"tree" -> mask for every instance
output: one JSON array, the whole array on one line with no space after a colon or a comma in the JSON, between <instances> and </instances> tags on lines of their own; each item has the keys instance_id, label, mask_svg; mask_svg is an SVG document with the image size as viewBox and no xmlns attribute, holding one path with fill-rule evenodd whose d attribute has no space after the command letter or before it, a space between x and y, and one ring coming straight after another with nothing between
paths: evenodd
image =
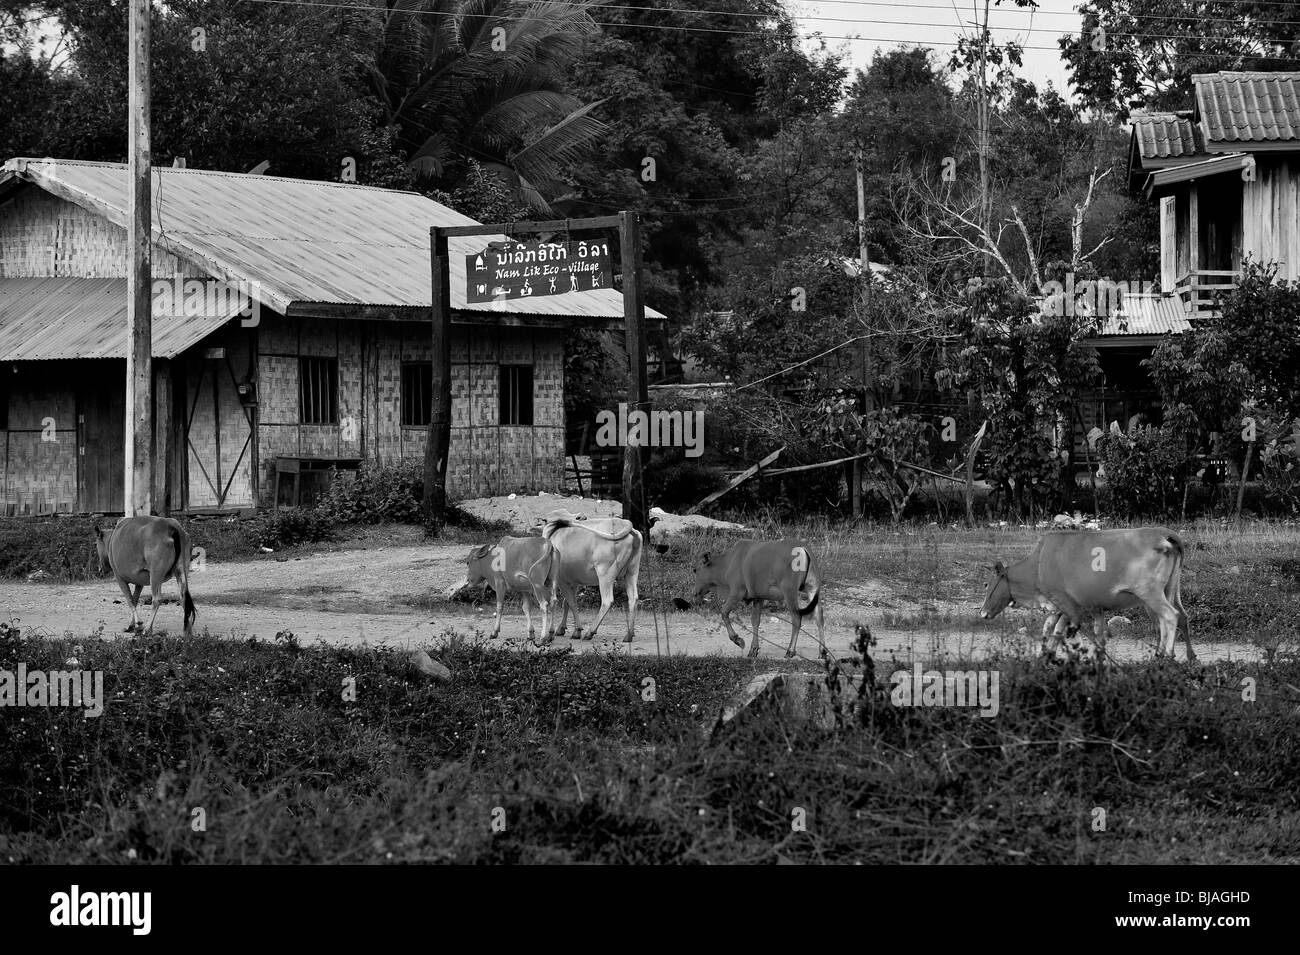
<instances>
[{"instance_id":1,"label":"tree","mask_svg":"<svg viewBox=\"0 0 1300 955\"><path fill-rule=\"evenodd\" d=\"M1131 110L1142 107L1171 110L1184 108L1192 96L1191 77L1196 74L1226 70L1294 70L1300 67L1300 22L1293 2L1255 2L1251 0L1087 0L1078 7L1083 19L1080 34L1061 37L1058 42L1070 72L1072 85L1079 93L1085 106L1125 120Z\"/></svg>"},{"instance_id":2,"label":"tree","mask_svg":"<svg viewBox=\"0 0 1300 955\"><path fill-rule=\"evenodd\" d=\"M455 186L471 158L509 183L529 206L549 215L552 203L573 192L568 172L605 134L605 126L592 114L596 103L581 101L569 91L567 73L599 31L590 14L596 0L390 0L364 62L369 84L382 106L384 124L397 129L396 138L414 171L442 186Z\"/></svg>"}]
</instances>

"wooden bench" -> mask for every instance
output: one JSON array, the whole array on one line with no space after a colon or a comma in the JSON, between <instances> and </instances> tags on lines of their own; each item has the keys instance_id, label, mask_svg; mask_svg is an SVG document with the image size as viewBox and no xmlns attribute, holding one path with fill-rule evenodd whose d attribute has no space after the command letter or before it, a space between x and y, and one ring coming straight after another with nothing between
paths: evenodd
<instances>
[{"instance_id":1,"label":"wooden bench","mask_svg":"<svg viewBox=\"0 0 1300 955\"><path fill-rule=\"evenodd\" d=\"M302 474L320 474L334 469L355 471L359 469L362 458L311 457L305 456L276 456L275 461L275 475L273 497L275 511L280 508L281 477L287 475L292 476L292 494L291 503L286 506L297 507L300 502L300 483Z\"/></svg>"}]
</instances>

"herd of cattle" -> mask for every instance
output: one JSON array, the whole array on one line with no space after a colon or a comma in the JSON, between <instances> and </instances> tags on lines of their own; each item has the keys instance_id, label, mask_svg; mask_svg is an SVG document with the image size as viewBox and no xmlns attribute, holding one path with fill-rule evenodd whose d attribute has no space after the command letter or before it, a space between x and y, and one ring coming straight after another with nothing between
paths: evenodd
<instances>
[{"instance_id":1,"label":"herd of cattle","mask_svg":"<svg viewBox=\"0 0 1300 955\"><path fill-rule=\"evenodd\" d=\"M1104 655L1109 615L1142 606L1160 630L1157 654L1173 656L1177 632L1182 631L1189 661L1195 659L1180 591L1183 544L1178 535L1164 526L1113 530L1049 531L1027 556L1008 567L998 560L989 570L981 616L990 620L1009 606L1037 607L1047 611L1039 652L1060 648L1065 639L1091 619L1097 650ZM584 520L570 516L549 519L530 537L510 537L472 549L465 581L448 590L449 596L463 587L490 586L496 595L497 611L493 637L499 635L505 598L511 591L522 594L530 637L536 637L529 611L530 596L542 614L542 645L565 633L568 613L574 612L574 639L592 639L613 604L614 582L623 580L628 597L628 629L623 641L633 641L643 538L625 519ZM750 604L752 633L748 656L757 656L761 615L765 601L782 602L790 613L791 635L785 656L793 657L803 618L813 614L822 655L826 653L820 576L806 542L795 540L763 541L740 538L722 555L703 554L694 566L694 600L713 592L721 602L721 619L731 641L743 649L746 643L733 626L732 614L744 603ZM584 632L578 620L576 588L583 584L599 586L602 606L592 627ZM558 626L552 626L555 601L562 605ZM678 610L691 607L685 599L675 599Z\"/></svg>"},{"instance_id":2,"label":"herd of cattle","mask_svg":"<svg viewBox=\"0 0 1300 955\"><path fill-rule=\"evenodd\" d=\"M1108 616L1142 606L1159 628L1158 655L1173 655L1177 632L1182 631L1189 661L1195 659L1179 589L1184 547L1178 535L1164 526L1108 530L1048 531L1028 556L1007 567L999 560L989 570L981 616L990 620L1009 606L1037 607L1047 611L1040 652L1046 652L1051 637L1057 646L1091 619L1097 648L1104 655ZM468 554L466 580L449 589L448 596L464 587L492 586L498 606L493 638L499 635L505 598L510 593L521 593L530 638L536 639L528 598L537 604L542 620L542 645L565 633L569 611L574 615L574 639L592 640L613 605L615 582L622 580L628 600L628 629L623 642L633 641L643 538L630 522L616 518L592 519L554 515L527 537L504 537L497 543L477 546ZM732 614L744 603L750 604L753 635L747 654L757 657L759 624L765 600L781 602L790 611L791 634L786 656L793 656L804 617L813 615L822 654L826 654L820 574L807 543L797 540L762 541L740 538L722 555L703 554L694 567L694 599L713 591L721 601L721 616L731 641L744 649L745 643L733 625ZM185 634L190 636L196 611L188 586L189 538L183 526L172 518L128 517L109 530L95 529L100 568L110 567L131 607L131 631L138 626L137 604L144 584L152 586L153 610L146 632L152 630L163 582L174 577L182 590ZM584 631L578 619L577 587L597 586L602 606L591 628ZM678 597L676 607L686 610L691 604ZM554 620L555 602L561 603L558 626Z\"/></svg>"}]
</instances>

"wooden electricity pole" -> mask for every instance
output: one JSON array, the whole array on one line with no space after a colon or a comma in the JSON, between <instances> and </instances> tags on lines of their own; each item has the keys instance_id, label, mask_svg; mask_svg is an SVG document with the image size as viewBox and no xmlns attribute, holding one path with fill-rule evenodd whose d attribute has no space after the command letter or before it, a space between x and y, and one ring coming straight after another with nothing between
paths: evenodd
<instances>
[{"instance_id":1,"label":"wooden electricity pole","mask_svg":"<svg viewBox=\"0 0 1300 955\"><path fill-rule=\"evenodd\" d=\"M151 0L131 0L129 19L129 179L130 261L127 273L130 330L126 361L124 512L127 516L150 514L152 507L152 403L151 330L150 87L150 24Z\"/></svg>"},{"instance_id":2,"label":"wooden electricity pole","mask_svg":"<svg viewBox=\"0 0 1300 955\"><path fill-rule=\"evenodd\" d=\"M634 211L624 211L619 214L621 249L622 288L629 370L627 403L629 414L636 409L649 413L647 370L646 366L647 348L642 287L640 279L641 261L640 215ZM624 451L622 516L644 535L649 533L648 515L646 511L641 448L629 442Z\"/></svg>"},{"instance_id":3,"label":"wooden electricity pole","mask_svg":"<svg viewBox=\"0 0 1300 955\"><path fill-rule=\"evenodd\" d=\"M864 280L868 306L871 301L872 274L870 268L867 239L866 218L865 183L862 152L860 148L855 155L855 166L857 191L860 274ZM873 411L873 404L870 380L870 339L864 337L860 343L862 385L864 393L863 412ZM851 466L851 477L853 484L851 491L852 516L856 518L862 514L861 488L862 484L862 460L856 457ZM871 317L868 307L867 318ZM870 331L870 326L865 330Z\"/></svg>"},{"instance_id":4,"label":"wooden electricity pole","mask_svg":"<svg viewBox=\"0 0 1300 955\"><path fill-rule=\"evenodd\" d=\"M431 415L428 429L424 465L424 495L423 508L426 521L433 532L440 533L445 519L446 495L446 475L449 456L451 413L451 298L450 294L448 236L443 229L434 226L431 230L432 316L432 392Z\"/></svg>"}]
</instances>

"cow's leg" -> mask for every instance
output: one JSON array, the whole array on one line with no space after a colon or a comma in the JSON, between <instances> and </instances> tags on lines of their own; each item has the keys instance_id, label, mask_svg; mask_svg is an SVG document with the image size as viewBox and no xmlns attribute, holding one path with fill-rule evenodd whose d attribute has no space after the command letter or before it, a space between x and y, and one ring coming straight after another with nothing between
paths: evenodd
<instances>
[{"instance_id":1,"label":"cow's leg","mask_svg":"<svg viewBox=\"0 0 1300 955\"><path fill-rule=\"evenodd\" d=\"M1166 595L1168 601L1175 610L1178 617L1178 625L1182 630L1186 647L1188 663L1195 661L1196 657L1190 642L1190 628L1189 619L1181 600L1181 595L1176 589L1174 593Z\"/></svg>"},{"instance_id":2,"label":"cow's leg","mask_svg":"<svg viewBox=\"0 0 1300 955\"><path fill-rule=\"evenodd\" d=\"M136 620L135 603L137 599L132 597L130 586L124 579L117 577L116 580L131 611L132 618L131 622L123 631L128 632L135 630Z\"/></svg>"},{"instance_id":3,"label":"cow's leg","mask_svg":"<svg viewBox=\"0 0 1300 955\"><path fill-rule=\"evenodd\" d=\"M525 591L521 595L521 603L526 621L528 636L530 640L535 640L536 633L532 623L529 601L529 596Z\"/></svg>"},{"instance_id":4,"label":"cow's leg","mask_svg":"<svg viewBox=\"0 0 1300 955\"><path fill-rule=\"evenodd\" d=\"M141 625L138 615L138 602L144 585L128 585L125 581L119 580L122 590L128 601L131 611L131 623L126 630L132 632L138 629Z\"/></svg>"},{"instance_id":5,"label":"cow's leg","mask_svg":"<svg viewBox=\"0 0 1300 955\"><path fill-rule=\"evenodd\" d=\"M567 614L570 610L573 616L574 628L571 639L582 639L583 632L578 615L577 590L576 585L569 584L564 587L565 615L558 632L561 636L564 631L564 619L567 619Z\"/></svg>"},{"instance_id":6,"label":"cow's leg","mask_svg":"<svg viewBox=\"0 0 1300 955\"><path fill-rule=\"evenodd\" d=\"M152 598L151 605L151 614L149 622L145 630L145 636L152 633L154 625L161 601L161 590L165 580L158 571L151 571L150 580L150 586Z\"/></svg>"},{"instance_id":7,"label":"cow's leg","mask_svg":"<svg viewBox=\"0 0 1300 955\"><path fill-rule=\"evenodd\" d=\"M625 570L625 589L628 606L628 628L624 641L629 643L633 641L635 633L636 608L639 596L639 574L640 552L633 556L629 565Z\"/></svg>"},{"instance_id":8,"label":"cow's leg","mask_svg":"<svg viewBox=\"0 0 1300 955\"><path fill-rule=\"evenodd\" d=\"M730 618L731 614L739 604L739 600L729 593L722 605L721 612L722 621L728 633L731 642L744 650L745 642L736 632ZM757 656L758 642L757 634L755 633L749 656Z\"/></svg>"},{"instance_id":9,"label":"cow's leg","mask_svg":"<svg viewBox=\"0 0 1300 955\"><path fill-rule=\"evenodd\" d=\"M817 637L819 645L819 657L824 660L828 655L828 651L824 641L824 614L820 601L814 612L814 616L817 632Z\"/></svg>"},{"instance_id":10,"label":"cow's leg","mask_svg":"<svg viewBox=\"0 0 1300 955\"><path fill-rule=\"evenodd\" d=\"M752 638L750 656L756 656L760 644L759 633L763 608L763 600L754 600L751 605L751 622Z\"/></svg>"},{"instance_id":11,"label":"cow's leg","mask_svg":"<svg viewBox=\"0 0 1300 955\"><path fill-rule=\"evenodd\" d=\"M615 569L611 566L603 572L598 572L598 583L601 599L601 607L598 615L590 630L585 633L583 639L588 640L593 639L596 632L613 605L615 581Z\"/></svg>"},{"instance_id":12,"label":"cow's leg","mask_svg":"<svg viewBox=\"0 0 1300 955\"><path fill-rule=\"evenodd\" d=\"M787 605L790 611L792 632L785 654L786 659L795 656L795 649L802 622L802 617L799 612L798 597L798 588L793 588L785 594Z\"/></svg>"},{"instance_id":13,"label":"cow's leg","mask_svg":"<svg viewBox=\"0 0 1300 955\"><path fill-rule=\"evenodd\" d=\"M1177 633L1179 618L1178 612L1171 603L1160 593L1158 600L1153 600L1160 625L1160 648L1159 655L1168 655L1172 660L1174 653L1174 649Z\"/></svg>"},{"instance_id":14,"label":"cow's leg","mask_svg":"<svg viewBox=\"0 0 1300 955\"><path fill-rule=\"evenodd\" d=\"M1109 636L1108 621L1104 612L1099 612L1094 616L1093 625L1093 640L1096 650L1098 663L1105 663L1107 658L1107 643Z\"/></svg>"},{"instance_id":15,"label":"cow's leg","mask_svg":"<svg viewBox=\"0 0 1300 955\"><path fill-rule=\"evenodd\" d=\"M496 599L496 614L494 626L490 639L498 639L502 621L505 596L505 589L504 585L498 583L494 588Z\"/></svg>"}]
</instances>

